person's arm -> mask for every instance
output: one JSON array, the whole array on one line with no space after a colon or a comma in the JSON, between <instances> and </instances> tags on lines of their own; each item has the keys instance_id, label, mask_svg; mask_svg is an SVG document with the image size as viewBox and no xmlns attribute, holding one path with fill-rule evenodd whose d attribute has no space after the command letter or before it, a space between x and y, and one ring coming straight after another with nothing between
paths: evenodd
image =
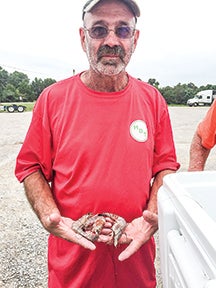
<instances>
[{"instance_id":1,"label":"person's arm","mask_svg":"<svg viewBox=\"0 0 216 288\"><path fill-rule=\"evenodd\" d=\"M95 245L83 237L76 234L71 228L73 221L71 218L62 217L53 197L50 187L40 171L38 171L31 174L24 179L24 186L27 198L32 207L45 229L50 233L54 235L67 240L73 242L91 250L95 250Z\"/></svg>"},{"instance_id":2,"label":"person's arm","mask_svg":"<svg viewBox=\"0 0 216 288\"><path fill-rule=\"evenodd\" d=\"M197 130L192 140L191 146L190 149L190 158L188 171L200 171L204 170L205 164L210 152L210 149L205 148L202 144L200 136L197 134Z\"/></svg>"},{"instance_id":3,"label":"person's arm","mask_svg":"<svg viewBox=\"0 0 216 288\"><path fill-rule=\"evenodd\" d=\"M142 216L133 220L126 228L125 232L120 239L119 243L130 243L126 249L119 255L119 260L121 261L125 260L135 253L138 249L150 239L158 229L157 200L157 195L159 189L163 183L163 177L168 174L176 172L171 170L163 170L156 175L151 188L150 197L148 205L147 210L144 211Z\"/></svg>"},{"instance_id":4,"label":"person's arm","mask_svg":"<svg viewBox=\"0 0 216 288\"><path fill-rule=\"evenodd\" d=\"M147 210L153 213L157 214L158 209L157 202L157 197L159 188L161 187L163 183L163 179L165 175L173 173L176 171L168 169L167 170L159 171L161 172L157 173L152 184L150 195L150 198L148 204Z\"/></svg>"}]
</instances>

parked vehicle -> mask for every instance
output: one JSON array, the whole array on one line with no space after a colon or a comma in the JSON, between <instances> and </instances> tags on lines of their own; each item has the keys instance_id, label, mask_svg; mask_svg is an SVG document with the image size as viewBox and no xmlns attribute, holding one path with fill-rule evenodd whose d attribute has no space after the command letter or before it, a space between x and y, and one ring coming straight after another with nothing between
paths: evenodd
<instances>
[{"instance_id":1,"label":"parked vehicle","mask_svg":"<svg viewBox=\"0 0 216 288\"><path fill-rule=\"evenodd\" d=\"M193 97L195 98L188 99L187 104L189 106L200 106L211 105L214 100L216 97L216 90L204 90L199 92Z\"/></svg>"},{"instance_id":2,"label":"parked vehicle","mask_svg":"<svg viewBox=\"0 0 216 288\"><path fill-rule=\"evenodd\" d=\"M4 105L0 106L0 110L7 111L10 113L12 113L16 111L19 112L24 112L26 108L26 106L22 105L10 104L12 105Z\"/></svg>"}]
</instances>

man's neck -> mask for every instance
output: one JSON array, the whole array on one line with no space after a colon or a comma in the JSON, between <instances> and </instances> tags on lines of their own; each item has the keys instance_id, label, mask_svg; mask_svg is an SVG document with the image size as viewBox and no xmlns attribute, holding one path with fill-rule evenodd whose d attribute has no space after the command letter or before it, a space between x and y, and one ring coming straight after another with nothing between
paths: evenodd
<instances>
[{"instance_id":1,"label":"man's neck","mask_svg":"<svg viewBox=\"0 0 216 288\"><path fill-rule=\"evenodd\" d=\"M126 72L124 71L117 75L103 75L91 70L88 70L82 74L81 75L81 81L89 88L96 91L103 92L117 92L122 90L127 86L128 82L128 76Z\"/></svg>"}]
</instances>

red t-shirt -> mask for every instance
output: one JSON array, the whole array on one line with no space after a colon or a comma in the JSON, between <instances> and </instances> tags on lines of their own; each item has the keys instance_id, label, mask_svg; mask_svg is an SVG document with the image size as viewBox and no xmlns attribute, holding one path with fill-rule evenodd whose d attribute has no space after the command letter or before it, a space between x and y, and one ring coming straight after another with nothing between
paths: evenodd
<instances>
[{"instance_id":1,"label":"red t-shirt","mask_svg":"<svg viewBox=\"0 0 216 288\"><path fill-rule=\"evenodd\" d=\"M52 183L52 192L62 216L69 217L75 220L89 212L97 213L104 212L109 212L117 214L125 218L127 222L131 222L134 218L140 217L147 206L149 195L150 182L153 176L158 172L165 169L178 169L167 107L163 98L155 88L143 82L129 76L129 82L126 88L119 92L108 93L96 92L86 87L80 80L80 74L59 82L47 88L39 98L35 106L32 121L25 140L17 159L16 176L21 182L28 175L41 168L46 179ZM153 238L136 253L126 261L120 262L117 258L120 253L127 246L121 245L117 248L97 242L97 249L92 252L77 245L51 235L49 239L49 287L61 288L92 287L102 288L118 287L123 288L139 287L152 288L156 286L154 264L155 250Z\"/></svg>"},{"instance_id":2,"label":"red t-shirt","mask_svg":"<svg viewBox=\"0 0 216 288\"><path fill-rule=\"evenodd\" d=\"M216 101L214 101L212 105L208 111L205 117L202 122L198 125L198 134L201 138L201 142L204 147L208 149L211 149L216 143Z\"/></svg>"}]
</instances>

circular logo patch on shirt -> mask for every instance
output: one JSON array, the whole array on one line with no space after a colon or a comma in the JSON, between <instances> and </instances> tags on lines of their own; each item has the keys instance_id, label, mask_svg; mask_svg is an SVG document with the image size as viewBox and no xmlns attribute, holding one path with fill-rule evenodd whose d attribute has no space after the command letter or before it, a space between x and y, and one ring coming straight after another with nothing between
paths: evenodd
<instances>
[{"instance_id":1,"label":"circular logo patch on shirt","mask_svg":"<svg viewBox=\"0 0 216 288\"><path fill-rule=\"evenodd\" d=\"M146 124L143 120L134 120L130 126L130 134L132 137L134 139L139 142L145 142L148 138L148 132Z\"/></svg>"}]
</instances>

